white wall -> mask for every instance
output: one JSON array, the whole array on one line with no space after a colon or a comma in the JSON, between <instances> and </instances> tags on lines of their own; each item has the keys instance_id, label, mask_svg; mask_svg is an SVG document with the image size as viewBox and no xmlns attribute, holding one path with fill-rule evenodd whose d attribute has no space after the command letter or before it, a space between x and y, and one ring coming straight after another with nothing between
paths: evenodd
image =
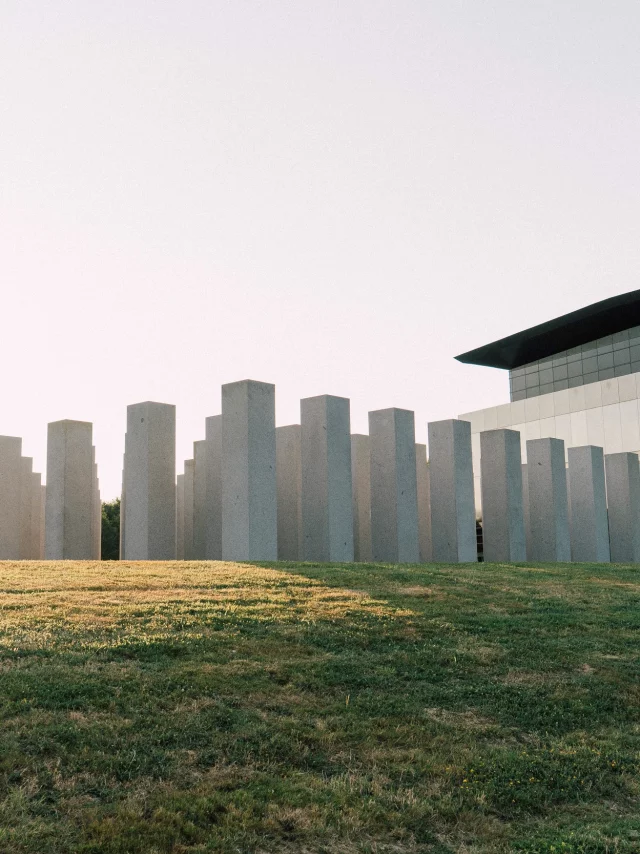
<instances>
[{"instance_id":1,"label":"white wall","mask_svg":"<svg viewBox=\"0 0 640 854\"><path fill-rule=\"evenodd\" d=\"M565 448L586 445L603 446L604 453L629 452L640 453L640 372L615 378L460 415L458 417L471 423L476 509L480 511L480 431L507 427L521 432L523 462L526 462L526 440L549 437L564 439Z\"/></svg>"}]
</instances>

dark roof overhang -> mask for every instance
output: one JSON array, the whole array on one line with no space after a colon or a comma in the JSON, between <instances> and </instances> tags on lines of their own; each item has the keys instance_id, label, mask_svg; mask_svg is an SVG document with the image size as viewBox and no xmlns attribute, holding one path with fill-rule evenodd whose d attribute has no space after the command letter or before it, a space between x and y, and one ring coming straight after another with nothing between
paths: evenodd
<instances>
[{"instance_id":1,"label":"dark roof overhang","mask_svg":"<svg viewBox=\"0 0 640 854\"><path fill-rule=\"evenodd\" d=\"M459 362L506 369L516 368L609 335L640 325L640 289L607 299L455 357Z\"/></svg>"}]
</instances>

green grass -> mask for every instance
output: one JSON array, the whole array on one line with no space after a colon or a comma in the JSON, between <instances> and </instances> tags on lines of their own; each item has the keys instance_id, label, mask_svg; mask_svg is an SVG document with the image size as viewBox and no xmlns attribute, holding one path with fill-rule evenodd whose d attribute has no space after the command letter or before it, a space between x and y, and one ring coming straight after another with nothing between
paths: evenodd
<instances>
[{"instance_id":1,"label":"green grass","mask_svg":"<svg viewBox=\"0 0 640 854\"><path fill-rule=\"evenodd\" d=\"M154 563L4 563L0 563L0 850L4 854L177 854L181 852L307 852L401 854L408 852L507 852L596 854L640 852L640 571L637 567L557 565L538 566L482 565L401 567L365 565Z\"/></svg>"}]
</instances>

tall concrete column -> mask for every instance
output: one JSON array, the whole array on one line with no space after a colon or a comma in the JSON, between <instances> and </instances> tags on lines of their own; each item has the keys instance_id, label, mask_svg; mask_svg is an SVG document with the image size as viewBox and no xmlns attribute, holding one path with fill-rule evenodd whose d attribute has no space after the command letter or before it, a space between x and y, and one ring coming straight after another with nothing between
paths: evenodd
<instances>
[{"instance_id":1,"label":"tall concrete column","mask_svg":"<svg viewBox=\"0 0 640 854\"><path fill-rule=\"evenodd\" d=\"M207 525L207 467L208 457L206 440L200 440L193 443L194 455L194 488L193 533L193 559L202 560L206 559Z\"/></svg>"},{"instance_id":2,"label":"tall concrete column","mask_svg":"<svg viewBox=\"0 0 640 854\"><path fill-rule=\"evenodd\" d=\"M301 425L289 425L276 428L277 515L278 545L278 559L283 560L299 561L302 556L302 468L301 445Z\"/></svg>"},{"instance_id":3,"label":"tall concrete column","mask_svg":"<svg viewBox=\"0 0 640 854\"><path fill-rule=\"evenodd\" d=\"M430 492L430 483L429 466L426 454L426 445L415 443L416 457L417 496L418 512L418 526L420 563L429 563L433 560L432 551Z\"/></svg>"},{"instance_id":4,"label":"tall concrete column","mask_svg":"<svg viewBox=\"0 0 640 854\"><path fill-rule=\"evenodd\" d=\"M20 532L20 559L32 559L32 508L33 501L32 498L32 467L33 461L31 457L21 457L21 472L20 495L21 506L20 511L21 515Z\"/></svg>"},{"instance_id":5,"label":"tall concrete column","mask_svg":"<svg viewBox=\"0 0 640 854\"><path fill-rule=\"evenodd\" d=\"M97 495L95 537L96 535L96 559L101 561L102 557L101 549L102 545L102 508L101 495L99 487L99 480L98 482Z\"/></svg>"},{"instance_id":6,"label":"tall concrete column","mask_svg":"<svg viewBox=\"0 0 640 854\"><path fill-rule=\"evenodd\" d=\"M522 479L523 511L525 532L526 552L528 559L531 555L531 543L530 520L529 488L528 485L528 468L526 463L521 465Z\"/></svg>"},{"instance_id":7,"label":"tall concrete column","mask_svg":"<svg viewBox=\"0 0 640 854\"><path fill-rule=\"evenodd\" d=\"M121 481L122 485L121 490L120 513L119 542L119 559L124 561L125 549L125 530L126 508L125 485L126 453L123 456L122 478ZM126 449L127 439L125 432L125 447Z\"/></svg>"},{"instance_id":8,"label":"tall concrete column","mask_svg":"<svg viewBox=\"0 0 640 854\"><path fill-rule=\"evenodd\" d=\"M42 496L41 473L32 473L31 478L31 538L30 555L32 559L43 559L43 554L41 550L42 507Z\"/></svg>"},{"instance_id":9,"label":"tall concrete column","mask_svg":"<svg viewBox=\"0 0 640 854\"><path fill-rule=\"evenodd\" d=\"M40 490L40 531L39 554L39 559L45 559L45 522L46 500L46 485L41 485Z\"/></svg>"},{"instance_id":10,"label":"tall concrete column","mask_svg":"<svg viewBox=\"0 0 640 854\"><path fill-rule=\"evenodd\" d=\"M177 475L176 496L176 556L178 560L184 560L184 497L185 493L184 484L184 474Z\"/></svg>"},{"instance_id":11,"label":"tall concrete column","mask_svg":"<svg viewBox=\"0 0 640 854\"><path fill-rule=\"evenodd\" d=\"M303 560L342 562L352 562L354 558L350 420L350 404L348 399L328 394L301 400L302 503Z\"/></svg>"},{"instance_id":12,"label":"tall concrete column","mask_svg":"<svg viewBox=\"0 0 640 854\"><path fill-rule=\"evenodd\" d=\"M21 454L22 440L16 437L0 436L0 559L19 559L21 554L21 499L22 459Z\"/></svg>"},{"instance_id":13,"label":"tall concrete column","mask_svg":"<svg viewBox=\"0 0 640 854\"><path fill-rule=\"evenodd\" d=\"M594 446L568 448L568 477L570 497L570 523L571 557L572 561L598 562L609 562L610 556L603 448Z\"/></svg>"},{"instance_id":14,"label":"tall concrete column","mask_svg":"<svg viewBox=\"0 0 640 854\"><path fill-rule=\"evenodd\" d=\"M275 385L246 380L222 386L222 552L224 560L277 560L277 507L276 484L275 409Z\"/></svg>"},{"instance_id":15,"label":"tall concrete column","mask_svg":"<svg viewBox=\"0 0 640 854\"><path fill-rule=\"evenodd\" d=\"M92 532L93 552L92 557L96 560L101 560L101 528L102 524L101 501L97 464L95 460L95 447L92 447Z\"/></svg>"},{"instance_id":16,"label":"tall concrete column","mask_svg":"<svg viewBox=\"0 0 640 854\"><path fill-rule=\"evenodd\" d=\"M521 450L520 433L514 430L496 429L480 433L481 455L481 476L483 543L484 560L488 562L520 562L526 560L526 541L524 521Z\"/></svg>"},{"instance_id":17,"label":"tall concrete column","mask_svg":"<svg viewBox=\"0 0 640 854\"><path fill-rule=\"evenodd\" d=\"M531 551L529 560L550 562L571 560L568 508L567 482L563 440L552 438L527 440L527 455Z\"/></svg>"},{"instance_id":18,"label":"tall concrete column","mask_svg":"<svg viewBox=\"0 0 640 854\"><path fill-rule=\"evenodd\" d=\"M416 458L414 413L405 409L391 408L369 412L369 424L371 467L371 520L373 561L391 563L419 563L419 553Z\"/></svg>"},{"instance_id":19,"label":"tall concrete column","mask_svg":"<svg viewBox=\"0 0 640 854\"><path fill-rule=\"evenodd\" d=\"M147 401L127 406L127 425L125 459L125 523L126 527L125 560L173 560L176 554L175 531L175 427L176 411L174 405Z\"/></svg>"},{"instance_id":20,"label":"tall concrete column","mask_svg":"<svg viewBox=\"0 0 640 854\"><path fill-rule=\"evenodd\" d=\"M438 563L477 562L477 550L475 508L471 442L471 424L465 421L452 419L430 423L428 427L433 559Z\"/></svg>"},{"instance_id":21,"label":"tall concrete column","mask_svg":"<svg viewBox=\"0 0 640 854\"><path fill-rule=\"evenodd\" d=\"M97 468L95 454L95 446L92 446L92 489L91 512L91 531L92 549L91 558L95 560L96 558L96 513L97 491Z\"/></svg>"},{"instance_id":22,"label":"tall concrete column","mask_svg":"<svg viewBox=\"0 0 640 854\"><path fill-rule=\"evenodd\" d=\"M206 417L207 468L206 481L206 559L211 560L222 560L222 415Z\"/></svg>"},{"instance_id":23,"label":"tall concrete column","mask_svg":"<svg viewBox=\"0 0 640 854\"><path fill-rule=\"evenodd\" d=\"M354 561L359 562L369 562L373 561L371 526L371 488L370 465L370 439L368 435L358 434L352 434L351 442L353 507L354 545Z\"/></svg>"},{"instance_id":24,"label":"tall concrete column","mask_svg":"<svg viewBox=\"0 0 640 854\"><path fill-rule=\"evenodd\" d=\"M92 556L92 424L88 422L64 420L48 424L46 501L45 558L55 560L89 560Z\"/></svg>"},{"instance_id":25,"label":"tall concrete column","mask_svg":"<svg viewBox=\"0 0 640 854\"><path fill-rule=\"evenodd\" d=\"M605 455L606 488L607 494L611 561L615 563L640 563L640 468L637 454L624 452Z\"/></svg>"},{"instance_id":26,"label":"tall concrete column","mask_svg":"<svg viewBox=\"0 0 640 854\"><path fill-rule=\"evenodd\" d=\"M183 530L184 542L184 560L194 560L194 464L194 460L186 460L184 466L184 526Z\"/></svg>"},{"instance_id":27,"label":"tall concrete column","mask_svg":"<svg viewBox=\"0 0 640 854\"><path fill-rule=\"evenodd\" d=\"M22 440L16 437L0 436L0 559L11 559L16 560L21 557L22 511L22 504L21 500L23 467L21 452Z\"/></svg>"}]
</instances>

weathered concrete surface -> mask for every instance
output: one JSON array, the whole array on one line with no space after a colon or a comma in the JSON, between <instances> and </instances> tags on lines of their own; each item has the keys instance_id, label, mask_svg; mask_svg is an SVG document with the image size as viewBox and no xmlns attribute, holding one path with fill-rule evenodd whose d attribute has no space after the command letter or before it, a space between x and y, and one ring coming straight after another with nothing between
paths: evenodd
<instances>
[{"instance_id":1,"label":"weathered concrete surface","mask_svg":"<svg viewBox=\"0 0 640 854\"><path fill-rule=\"evenodd\" d=\"M125 513L126 536L124 550L125 560L170 560L176 557L175 525L176 507L175 480L175 425L176 411L174 405L148 401L127 406L127 423L124 485L126 498Z\"/></svg>"},{"instance_id":2,"label":"weathered concrete surface","mask_svg":"<svg viewBox=\"0 0 640 854\"><path fill-rule=\"evenodd\" d=\"M418 507L418 525L419 541L420 563L428 563L432 561L431 509L430 502L430 483L429 466L426 453L426 444L415 443L416 453L417 501Z\"/></svg>"},{"instance_id":3,"label":"weathered concrete surface","mask_svg":"<svg viewBox=\"0 0 640 854\"><path fill-rule=\"evenodd\" d=\"M484 560L488 562L520 562L526 560L526 540L524 519L521 450L520 433L514 430L497 429L480 432L481 448L481 470L483 549Z\"/></svg>"},{"instance_id":4,"label":"weathered concrete surface","mask_svg":"<svg viewBox=\"0 0 640 854\"><path fill-rule=\"evenodd\" d=\"M354 561L359 562L369 562L373 561L371 526L371 489L370 466L370 440L368 435L360 434L352 434L351 441L353 508L354 546Z\"/></svg>"},{"instance_id":5,"label":"weathered concrete surface","mask_svg":"<svg viewBox=\"0 0 640 854\"><path fill-rule=\"evenodd\" d=\"M92 456L92 425L88 422L64 420L48 424L46 495L45 546L45 559L62 560L87 560L92 558L92 489L93 479Z\"/></svg>"},{"instance_id":6,"label":"weathered concrete surface","mask_svg":"<svg viewBox=\"0 0 640 854\"><path fill-rule=\"evenodd\" d=\"M528 557L531 555L531 543L530 520L529 490L528 485L528 470L526 462L521 468L522 474L523 496L523 512L525 531L526 549L526 553Z\"/></svg>"},{"instance_id":7,"label":"weathered concrete surface","mask_svg":"<svg viewBox=\"0 0 640 854\"><path fill-rule=\"evenodd\" d=\"M40 508L40 534L39 557L40 559L44 559L45 555L45 522L46 500L46 485L41 485L40 499L41 503Z\"/></svg>"},{"instance_id":8,"label":"weathered concrete surface","mask_svg":"<svg viewBox=\"0 0 640 854\"><path fill-rule=\"evenodd\" d=\"M278 535L278 559L296 561L302 559L302 468L301 445L301 425L288 425L276 428L277 513Z\"/></svg>"},{"instance_id":9,"label":"weathered concrete surface","mask_svg":"<svg viewBox=\"0 0 640 854\"><path fill-rule=\"evenodd\" d=\"M208 457L206 440L200 440L193 443L194 459L194 488L193 535L193 559L204 560L206 556L207 532L207 469Z\"/></svg>"},{"instance_id":10,"label":"weathered concrete surface","mask_svg":"<svg viewBox=\"0 0 640 854\"><path fill-rule=\"evenodd\" d=\"M17 437L0 436L0 559L19 559L21 547L21 489L22 467L21 456L22 440Z\"/></svg>"},{"instance_id":11,"label":"weathered concrete surface","mask_svg":"<svg viewBox=\"0 0 640 854\"><path fill-rule=\"evenodd\" d=\"M477 549L474 490L471 448L471 431L469 422L452 419L428 424L433 561L452 563L477 561Z\"/></svg>"},{"instance_id":12,"label":"weathered concrete surface","mask_svg":"<svg viewBox=\"0 0 640 854\"><path fill-rule=\"evenodd\" d=\"M301 400L302 498L303 560L351 562L354 556L353 535L351 464L350 407L348 399L328 394Z\"/></svg>"},{"instance_id":13,"label":"weathered concrete surface","mask_svg":"<svg viewBox=\"0 0 640 854\"><path fill-rule=\"evenodd\" d=\"M34 472L31 477L31 546L30 550L32 559L43 559L44 555L41 549L43 516L42 507L42 495L41 474Z\"/></svg>"},{"instance_id":14,"label":"weathered concrete surface","mask_svg":"<svg viewBox=\"0 0 640 854\"><path fill-rule=\"evenodd\" d=\"M527 441L527 459L531 548L530 549L529 560L549 562L571 560L567 484L564 443L561 439L544 438Z\"/></svg>"},{"instance_id":15,"label":"weathered concrete surface","mask_svg":"<svg viewBox=\"0 0 640 854\"><path fill-rule=\"evenodd\" d=\"M119 558L123 561L125 553L125 535L126 513L125 479L126 457L126 451L123 455L122 476L121 501L120 506L120 518L119 541ZM125 432L125 447L126 449L127 439Z\"/></svg>"},{"instance_id":16,"label":"weathered concrete surface","mask_svg":"<svg viewBox=\"0 0 640 854\"><path fill-rule=\"evenodd\" d=\"M615 563L640 563L640 471L638 455L634 453L623 452L604 455L607 492L609 525L610 553L611 561Z\"/></svg>"},{"instance_id":17,"label":"weathered concrete surface","mask_svg":"<svg viewBox=\"0 0 640 854\"><path fill-rule=\"evenodd\" d=\"M32 515L33 509L32 486L32 477L33 473L32 468L33 461L31 457L21 457L20 508L20 559L31 559L34 557L32 549L32 526L33 522Z\"/></svg>"},{"instance_id":18,"label":"weathered concrete surface","mask_svg":"<svg viewBox=\"0 0 640 854\"><path fill-rule=\"evenodd\" d=\"M183 524L184 538L184 560L193 560L194 556L193 531L194 527L194 459L186 460L184 464L184 520Z\"/></svg>"},{"instance_id":19,"label":"weathered concrete surface","mask_svg":"<svg viewBox=\"0 0 640 854\"><path fill-rule=\"evenodd\" d=\"M184 560L184 474L177 475L176 496L176 555L178 560Z\"/></svg>"},{"instance_id":20,"label":"weathered concrete surface","mask_svg":"<svg viewBox=\"0 0 640 854\"><path fill-rule=\"evenodd\" d=\"M102 524L101 501L97 464L95 458L95 446L92 449L92 529L93 559L97 560L101 560L101 532Z\"/></svg>"},{"instance_id":21,"label":"weathered concrete surface","mask_svg":"<svg viewBox=\"0 0 640 854\"><path fill-rule=\"evenodd\" d=\"M222 560L222 415L206 417L207 467L206 496L206 556L208 560Z\"/></svg>"},{"instance_id":22,"label":"weathered concrete surface","mask_svg":"<svg viewBox=\"0 0 640 854\"><path fill-rule=\"evenodd\" d=\"M277 560L277 506L276 483L275 410L275 387L271 384L247 380L222 386L222 551L224 560Z\"/></svg>"},{"instance_id":23,"label":"weathered concrete surface","mask_svg":"<svg viewBox=\"0 0 640 854\"><path fill-rule=\"evenodd\" d=\"M371 523L373 560L389 563L419 563L419 549L416 456L414 413L397 407L369 412L369 425L371 468Z\"/></svg>"},{"instance_id":24,"label":"weathered concrete surface","mask_svg":"<svg viewBox=\"0 0 640 854\"><path fill-rule=\"evenodd\" d=\"M573 447L568 449L568 470L570 521L571 557L572 561L597 562L610 562L608 521L603 448L592 446Z\"/></svg>"}]
</instances>

